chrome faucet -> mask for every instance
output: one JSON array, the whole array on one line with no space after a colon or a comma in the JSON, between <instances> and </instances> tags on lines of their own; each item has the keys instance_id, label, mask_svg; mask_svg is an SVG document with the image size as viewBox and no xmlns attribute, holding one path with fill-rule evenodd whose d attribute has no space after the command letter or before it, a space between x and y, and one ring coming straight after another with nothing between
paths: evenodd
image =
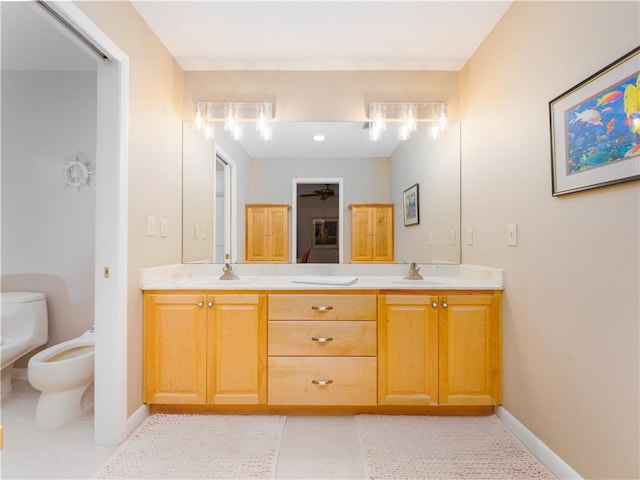
<instances>
[{"instance_id":1,"label":"chrome faucet","mask_svg":"<svg viewBox=\"0 0 640 480\"><path fill-rule=\"evenodd\" d=\"M420 267L417 267L417 265L414 261L410 266L408 274L403 277L404 279L411 280L422 280L423 278L421 274L419 273Z\"/></svg>"},{"instance_id":2,"label":"chrome faucet","mask_svg":"<svg viewBox=\"0 0 640 480\"><path fill-rule=\"evenodd\" d=\"M223 268L223 273L219 279L222 280L238 280L239 278L233 271L231 265L227 262Z\"/></svg>"}]
</instances>

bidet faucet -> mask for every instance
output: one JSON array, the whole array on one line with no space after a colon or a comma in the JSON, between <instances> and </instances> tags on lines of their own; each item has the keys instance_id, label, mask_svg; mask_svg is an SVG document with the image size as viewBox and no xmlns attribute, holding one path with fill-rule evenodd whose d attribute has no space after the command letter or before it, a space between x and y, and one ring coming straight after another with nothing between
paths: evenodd
<instances>
[{"instance_id":1,"label":"bidet faucet","mask_svg":"<svg viewBox=\"0 0 640 480\"><path fill-rule=\"evenodd\" d=\"M238 280L239 278L233 271L231 265L227 262L223 268L223 273L220 278L220 280Z\"/></svg>"},{"instance_id":2,"label":"bidet faucet","mask_svg":"<svg viewBox=\"0 0 640 480\"><path fill-rule=\"evenodd\" d=\"M417 267L417 264L414 262L410 264L409 272L402 278L409 280L422 280L423 278L421 274L419 273L420 267Z\"/></svg>"}]
</instances>

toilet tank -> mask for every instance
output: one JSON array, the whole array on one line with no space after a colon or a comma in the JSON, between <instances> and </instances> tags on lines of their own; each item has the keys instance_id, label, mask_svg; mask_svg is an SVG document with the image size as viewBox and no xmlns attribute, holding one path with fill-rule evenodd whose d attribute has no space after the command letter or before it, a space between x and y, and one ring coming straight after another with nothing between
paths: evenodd
<instances>
[{"instance_id":1,"label":"toilet tank","mask_svg":"<svg viewBox=\"0 0 640 480\"><path fill-rule=\"evenodd\" d=\"M0 334L3 346L7 347L17 341L21 342L25 341L36 346L46 343L48 339L48 318L45 294L37 292L1 292L1 315Z\"/></svg>"}]
</instances>

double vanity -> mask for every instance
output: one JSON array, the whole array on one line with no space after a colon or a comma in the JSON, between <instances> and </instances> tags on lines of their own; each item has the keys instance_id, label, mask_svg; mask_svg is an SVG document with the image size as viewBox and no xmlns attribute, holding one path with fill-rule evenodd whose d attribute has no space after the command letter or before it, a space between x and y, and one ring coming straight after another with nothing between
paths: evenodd
<instances>
[{"instance_id":1,"label":"double vanity","mask_svg":"<svg viewBox=\"0 0 640 480\"><path fill-rule=\"evenodd\" d=\"M501 326L503 270L462 265L421 265L422 280L405 279L408 265L320 265L256 266L241 264L232 266L239 279L221 281L222 265L178 265L146 270L141 274L141 287L144 292L144 402L152 405L152 411L322 413L435 413L490 414L501 401Z\"/></svg>"}]
</instances>

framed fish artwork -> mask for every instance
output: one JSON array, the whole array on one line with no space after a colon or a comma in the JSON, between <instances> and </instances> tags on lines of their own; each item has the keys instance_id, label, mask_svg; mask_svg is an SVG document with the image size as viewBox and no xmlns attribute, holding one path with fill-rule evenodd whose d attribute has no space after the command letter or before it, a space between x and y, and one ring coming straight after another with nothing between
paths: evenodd
<instances>
[{"instance_id":1,"label":"framed fish artwork","mask_svg":"<svg viewBox=\"0 0 640 480\"><path fill-rule=\"evenodd\" d=\"M549 102L551 136L552 192L554 196L640 179L640 46Z\"/></svg>"}]
</instances>

